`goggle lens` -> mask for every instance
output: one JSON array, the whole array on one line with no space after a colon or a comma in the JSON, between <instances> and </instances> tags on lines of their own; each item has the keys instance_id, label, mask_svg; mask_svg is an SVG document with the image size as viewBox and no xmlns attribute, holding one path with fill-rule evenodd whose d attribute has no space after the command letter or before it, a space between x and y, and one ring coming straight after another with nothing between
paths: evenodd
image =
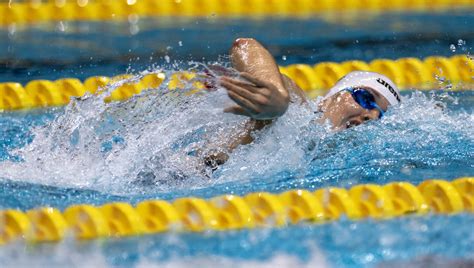
<instances>
[{"instance_id":1,"label":"goggle lens","mask_svg":"<svg viewBox=\"0 0 474 268\"><path fill-rule=\"evenodd\" d=\"M349 92L350 92L353 98L362 108L370 110L375 109L379 110L379 118L381 118L382 117L384 112L383 111L376 103L374 95L367 90L362 88L352 88L348 89L345 89Z\"/></svg>"}]
</instances>

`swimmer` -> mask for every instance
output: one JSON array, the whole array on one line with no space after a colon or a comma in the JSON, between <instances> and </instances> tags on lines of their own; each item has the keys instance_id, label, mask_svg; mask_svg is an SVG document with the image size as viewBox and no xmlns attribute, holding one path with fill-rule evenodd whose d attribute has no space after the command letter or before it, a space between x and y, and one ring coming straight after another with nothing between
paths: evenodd
<instances>
[{"instance_id":1,"label":"swimmer","mask_svg":"<svg viewBox=\"0 0 474 268\"><path fill-rule=\"evenodd\" d=\"M225 76L220 77L219 84L226 89L229 96L236 104L227 108L223 112L246 116L250 118L242 132L234 135L226 146L225 150L208 154L205 158L205 164L215 169L228 160L228 153L232 152L237 146L251 143L253 139L251 133L264 127L285 113L290 103L303 104L308 101L304 91L300 88L288 77L280 73L278 66L270 53L256 40L249 38L239 38L234 43L230 52L232 66L239 72L241 79ZM329 122L334 130L338 131L359 125L370 120L380 119L390 106L397 105L400 101L399 91L393 82L385 76L378 73L362 71L355 71L348 74L341 79L332 87L319 104L318 109L321 114L320 123Z\"/></svg>"}]
</instances>

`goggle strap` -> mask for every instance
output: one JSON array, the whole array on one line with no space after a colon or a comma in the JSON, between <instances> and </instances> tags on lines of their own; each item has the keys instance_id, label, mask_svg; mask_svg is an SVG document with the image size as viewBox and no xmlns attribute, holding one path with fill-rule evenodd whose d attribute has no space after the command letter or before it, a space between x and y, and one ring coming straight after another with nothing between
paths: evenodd
<instances>
[{"instance_id":1,"label":"goggle strap","mask_svg":"<svg viewBox=\"0 0 474 268\"><path fill-rule=\"evenodd\" d=\"M373 102L372 104L379 112L379 120L384 114L383 108L382 110L381 108L377 103Z\"/></svg>"}]
</instances>

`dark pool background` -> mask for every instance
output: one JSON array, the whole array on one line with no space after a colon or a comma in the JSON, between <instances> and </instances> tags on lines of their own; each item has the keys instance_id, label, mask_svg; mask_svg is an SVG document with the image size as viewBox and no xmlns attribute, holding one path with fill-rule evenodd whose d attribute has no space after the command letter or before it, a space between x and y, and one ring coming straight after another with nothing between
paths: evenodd
<instances>
[{"instance_id":1,"label":"dark pool background","mask_svg":"<svg viewBox=\"0 0 474 268\"><path fill-rule=\"evenodd\" d=\"M466 54L472 46L474 39L473 27L474 16L471 9L445 12L427 13L336 13L329 15L322 14L307 18L231 19L212 17L202 19L183 18L142 19L137 22L68 22L53 24L44 24L32 27L11 26L7 29L0 29L0 82L11 81L24 83L34 79L46 79L53 80L66 77L84 78L97 75L111 76L124 73L131 70L138 71L148 68L152 64L163 65L167 55L171 62L204 61L212 61L227 53L234 39L240 37L255 37L268 47L280 65L287 65L295 63L314 64L321 61L333 61L337 62L355 59L368 61L378 58L423 57L435 55L448 56L455 54ZM450 49L451 44L455 45L455 52ZM459 40L463 40L461 46L457 46Z\"/></svg>"},{"instance_id":2,"label":"dark pool background","mask_svg":"<svg viewBox=\"0 0 474 268\"><path fill-rule=\"evenodd\" d=\"M24 83L33 79L54 79L66 77L84 78L95 75L113 75L144 70L153 65L181 68L189 61L212 61L224 56L234 38L242 36L255 37L267 45L280 64L304 63L311 64L321 61L340 61L354 59L369 61L375 58L423 57L433 55L471 54L474 40L474 17L469 10L445 13L427 14L422 13L369 15L357 16L349 14L328 18L315 17L308 20L289 19L231 20L218 18L141 20L137 23L121 22L77 22L41 25L26 29L12 28L0 32L0 71L0 82L17 81ZM383 265L394 260L407 260L434 259L436 263L448 263L452 260L472 260L474 256L474 218L467 214L449 216L410 217L385 221L337 222L324 225L301 225L280 229L250 230L225 233L175 234L76 244L69 239L59 245L48 245L25 248L23 244L14 244L0 250L0 259L9 266L63 266L67 264L82 265L140 266L167 265L174 267L189 265L212 266L217 264L243 266L273 265L353 267ZM76 203L90 203L99 205L111 201L125 201L133 203L150 198L172 199L182 196L209 197L225 193L243 194L255 191L279 192L294 188L313 189L328 186L349 186L355 183L383 183L399 180L417 183L425 179L436 177L449 180L474 174L473 151L473 140L454 131L451 135L459 135L459 139L451 137L452 153L432 147L434 163L420 162L407 172L352 167L347 170L338 170L331 176L315 168L312 179L298 178L283 173L276 177L248 182L227 182L206 187L117 195L91 189L60 187L2 178L0 182L0 208L28 209L46 205L63 208ZM23 146L34 138L30 131L33 126L45 124L64 111L60 108L25 112L6 113L0 116L0 161L16 160L11 150ZM434 95L423 93L430 99L438 99L447 104L447 111L452 117L472 115L474 104L474 94L470 92L438 92ZM405 148L412 158L416 158L416 151ZM413 92L405 92L404 96L409 98Z\"/></svg>"}]
</instances>

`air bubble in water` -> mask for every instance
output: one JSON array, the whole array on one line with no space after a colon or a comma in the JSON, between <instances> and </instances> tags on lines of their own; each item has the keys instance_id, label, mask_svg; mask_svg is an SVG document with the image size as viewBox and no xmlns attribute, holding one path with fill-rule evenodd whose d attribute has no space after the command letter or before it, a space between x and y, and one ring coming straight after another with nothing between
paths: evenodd
<instances>
[{"instance_id":1,"label":"air bubble in water","mask_svg":"<svg viewBox=\"0 0 474 268\"><path fill-rule=\"evenodd\" d=\"M286 61L287 60L287 56L285 55L283 55L282 58L283 61Z\"/></svg>"},{"instance_id":2,"label":"air bubble in water","mask_svg":"<svg viewBox=\"0 0 474 268\"><path fill-rule=\"evenodd\" d=\"M167 63L170 63L170 57L167 55L165 55L164 58Z\"/></svg>"},{"instance_id":3,"label":"air bubble in water","mask_svg":"<svg viewBox=\"0 0 474 268\"><path fill-rule=\"evenodd\" d=\"M458 46L462 47L462 46L466 45L466 41L465 41L461 39L459 39L458 42Z\"/></svg>"},{"instance_id":4,"label":"air bubble in water","mask_svg":"<svg viewBox=\"0 0 474 268\"><path fill-rule=\"evenodd\" d=\"M180 47L183 46L183 45L182 41L179 41L178 44Z\"/></svg>"},{"instance_id":5,"label":"air bubble in water","mask_svg":"<svg viewBox=\"0 0 474 268\"><path fill-rule=\"evenodd\" d=\"M456 46L453 44L450 45L450 49L452 52L456 52Z\"/></svg>"}]
</instances>

